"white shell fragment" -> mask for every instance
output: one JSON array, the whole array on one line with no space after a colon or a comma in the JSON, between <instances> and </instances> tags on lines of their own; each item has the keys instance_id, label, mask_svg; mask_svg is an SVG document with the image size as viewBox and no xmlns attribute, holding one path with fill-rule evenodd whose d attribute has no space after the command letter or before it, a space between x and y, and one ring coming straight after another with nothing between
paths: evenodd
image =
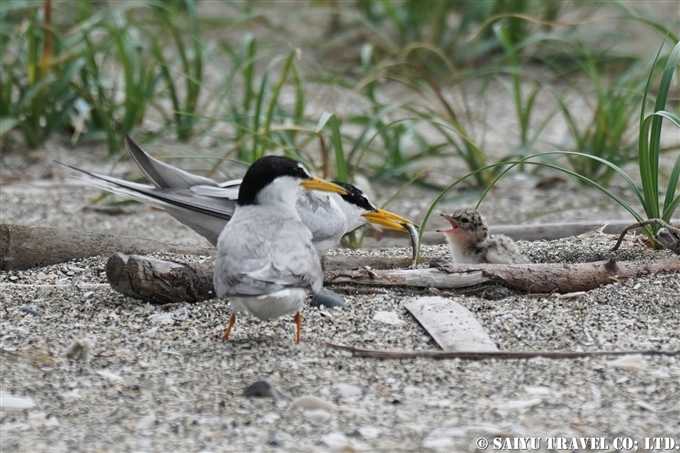
<instances>
[{"instance_id":1,"label":"white shell fragment","mask_svg":"<svg viewBox=\"0 0 680 453\"><path fill-rule=\"evenodd\" d=\"M23 397L17 396L2 392L0 392L0 408L4 409L17 410L23 410L30 409L35 407L35 403L33 399L29 397Z\"/></svg>"},{"instance_id":2,"label":"white shell fragment","mask_svg":"<svg viewBox=\"0 0 680 453\"><path fill-rule=\"evenodd\" d=\"M405 323L398 317L397 312L391 311L378 311L373 315L373 320L386 324L393 325L401 325Z\"/></svg>"},{"instance_id":3,"label":"white shell fragment","mask_svg":"<svg viewBox=\"0 0 680 453\"><path fill-rule=\"evenodd\" d=\"M405 306L435 340L444 351L498 351L497 346L479 322L469 310L454 300L436 296L437 297L419 297L411 299Z\"/></svg>"},{"instance_id":4,"label":"white shell fragment","mask_svg":"<svg viewBox=\"0 0 680 453\"><path fill-rule=\"evenodd\" d=\"M331 403L314 396L308 395L310 396L304 396L296 400L291 404L291 408L298 408L302 409L304 416L309 419L320 422L324 422L330 419L333 413L336 409L335 405Z\"/></svg>"},{"instance_id":5,"label":"white shell fragment","mask_svg":"<svg viewBox=\"0 0 680 453\"><path fill-rule=\"evenodd\" d=\"M316 409L314 410L307 410L303 412L305 417L311 420L321 422L325 422L331 418L331 413L327 411L320 409Z\"/></svg>"},{"instance_id":6,"label":"white shell fragment","mask_svg":"<svg viewBox=\"0 0 680 453\"><path fill-rule=\"evenodd\" d=\"M634 354L632 355L628 355L612 361L608 362L606 366L613 368L622 368L631 370L642 369L647 369L647 363L641 354Z\"/></svg>"},{"instance_id":7,"label":"white shell fragment","mask_svg":"<svg viewBox=\"0 0 680 453\"><path fill-rule=\"evenodd\" d=\"M139 419L135 427L136 431L142 431L150 428L153 426L157 419L156 415L153 411L149 411L146 415Z\"/></svg>"},{"instance_id":8,"label":"white shell fragment","mask_svg":"<svg viewBox=\"0 0 680 453\"><path fill-rule=\"evenodd\" d=\"M340 382L333 385L333 386L343 398L350 398L359 397L362 395L363 391L361 388L350 384Z\"/></svg>"},{"instance_id":9,"label":"white shell fragment","mask_svg":"<svg viewBox=\"0 0 680 453\"><path fill-rule=\"evenodd\" d=\"M329 451L335 452L352 451L356 451L351 445L350 441L344 434L336 432L332 432L325 435L320 440L328 447Z\"/></svg>"},{"instance_id":10,"label":"white shell fragment","mask_svg":"<svg viewBox=\"0 0 680 453\"><path fill-rule=\"evenodd\" d=\"M640 400L637 400L635 403L638 408L644 411L655 412L656 412L656 408L648 402Z\"/></svg>"},{"instance_id":11,"label":"white shell fragment","mask_svg":"<svg viewBox=\"0 0 680 453\"><path fill-rule=\"evenodd\" d=\"M333 404L314 396L309 395L296 399L291 405L292 408L298 407L304 410L324 410L330 412L335 410L336 406Z\"/></svg>"},{"instance_id":12,"label":"white shell fragment","mask_svg":"<svg viewBox=\"0 0 680 453\"><path fill-rule=\"evenodd\" d=\"M119 375L106 370L99 370L95 372L97 373L97 374L114 382L119 382L123 380L123 377Z\"/></svg>"},{"instance_id":13,"label":"white shell fragment","mask_svg":"<svg viewBox=\"0 0 680 453\"><path fill-rule=\"evenodd\" d=\"M185 306L176 310L169 312L153 313L148 316L149 321L153 324L158 325L169 325L173 324L177 321L183 322L187 320L189 316L189 311Z\"/></svg>"}]
</instances>

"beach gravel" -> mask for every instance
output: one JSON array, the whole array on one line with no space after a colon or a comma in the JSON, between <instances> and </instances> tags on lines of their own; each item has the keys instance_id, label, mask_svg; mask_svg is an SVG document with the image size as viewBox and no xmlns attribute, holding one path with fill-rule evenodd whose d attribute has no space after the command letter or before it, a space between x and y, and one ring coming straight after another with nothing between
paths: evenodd
<instances>
[{"instance_id":1,"label":"beach gravel","mask_svg":"<svg viewBox=\"0 0 680 453\"><path fill-rule=\"evenodd\" d=\"M0 448L3 452L252 451L443 451L478 452L478 438L493 440L523 437L541 437L540 450L547 451L546 438L604 437L613 451L616 438L628 438L642 446L645 438L673 437L680 445L680 365L677 356L643 356L503 360L367 359L328 347L327 342L371 349L396 350L438 350L438 346L403 306L413 297L431 295L432 291L396 288L338 286L329 288L345 298L345 308L304 308L301 344L296 344L293 316L266 322L240 315L228 341L221 340L231 312L226 300L156 306L122 296L111 289L105 280L106 255L22 271L0 271L0 364L3 372L0 400ZM473 313L501 350L554 351L680 350L680 274L667 274L619 281L571 298L505 293L491 300L474 293L459 295L438 290L438 296L453 297ZM199 244L201 239L162 213L140 205L128 207L118 216L82 209L97 194L80 186L17 183L1 186L3 222L103 231ZM594 232L580 237L520 244L521 251L536 262L583 262L607 259L615 238ZM651 251L637 238L625 241L618 259L645 261L670 256L668 251ZM411 256L407 247L372 250L335 250L331 254L381 255L385 259ZM242 396L245 390L259 380L276 388L284 398ZM422 253L429 259L448 259L447 246L428 246ZM161 255L157 257L184 262L210 262L211 257ZM509 203L500 195L489 202L488 209Z\"/></svg>"}]
</instances>

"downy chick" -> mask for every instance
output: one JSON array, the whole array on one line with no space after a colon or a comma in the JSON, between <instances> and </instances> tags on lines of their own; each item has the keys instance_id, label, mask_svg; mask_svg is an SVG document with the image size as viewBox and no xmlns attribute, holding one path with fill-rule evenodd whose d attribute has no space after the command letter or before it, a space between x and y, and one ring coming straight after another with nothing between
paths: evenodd
<instances>
[{"instance_id":1,"label":"downy chick","mask_svg":"<svg viewBox=\"0 0 680 453\"><path fill-rule=\"evenodd\" d=\"M437 230L445 235L450 248L452 261L457 264L477 264L481 263L506 264L529 263L529 259L522 255L514 241L509 237L502 235L489 236L485 217L475 210L469 208L455 211L450 214L439 214L451 223L451 228Z\"/></svg>"}]
</instances>

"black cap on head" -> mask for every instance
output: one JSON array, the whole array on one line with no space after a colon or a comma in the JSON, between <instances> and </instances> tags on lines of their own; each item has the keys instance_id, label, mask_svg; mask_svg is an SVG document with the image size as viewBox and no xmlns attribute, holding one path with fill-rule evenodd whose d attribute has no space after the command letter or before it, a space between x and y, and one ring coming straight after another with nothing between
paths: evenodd
<instances>
[{"instance_id":1,"label":"black cap on head","mask_svg":"<svg viewBox=\"0 0 680 453\"><path fill-rule=\"evenodd\" d=\"M377 208L369 201L365 194L361 190L354 186L348 183L334 181L332 182L340 186L347 191L347 194L341 196L347 203L353 204L369 212L377 212Z\"/></svg>"},{"instance_id":2,"label":"black cap on head","mask_svg":"<svg viewBox=\"0 0 680 453\"><path fill-rule=\"evenodd\" d=\"M242 205L257 204L257 196L260 191L278 177L287 176L304 180L310 180L312 177L306 169L298 162L290 158L278 156L266 156L259 159L251 165L244 176L239 190L238 205Z\"/></svg>"}]
</instances>

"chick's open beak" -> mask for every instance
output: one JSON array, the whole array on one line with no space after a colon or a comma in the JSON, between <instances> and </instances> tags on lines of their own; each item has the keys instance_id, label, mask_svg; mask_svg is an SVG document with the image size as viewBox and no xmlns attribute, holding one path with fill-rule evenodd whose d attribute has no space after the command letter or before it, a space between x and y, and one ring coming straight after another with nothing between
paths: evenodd
<instances>
[{"instance_id":1,"label":"chick's open beak","mask_svg":"<svg viewBox=\"0 0 680 453\"><path fill-rule=\"evenodd\" d=\"M438 229L435 231L439 232L444 233L449 233L454 231L459 228L458 222L452 217L451 216L447 214L441 213L440 216L446 219L451 224L451 228L449 229Z\"/></svg>"},{"instance_id":2,"label":"chick's open beak","mask_svg":"<svg viewBox=\"0 0 680 453\"><path fill-rule=\"evenodd\" d=\"M385 210L378 208L377 212L369 212L361 215L364 217L371 223L383 226L392 229L409 233L409 230L403 224L409 224L413 225L413 222L400 216Z\"/></svg>"},{"instance_id":3,"label":"chick's open beak","mask_svg":"<svg viewBox=\"0 0 680 453\"><path fill-rule=\"evenodd\" d=\"M311 180L307 180L300 183L301 186L308 190L317 190L321 191L339 193L337 194L344 195L348 192L343 188L335 184L317 177L313 177Z\"/></svg>"}]
</instances>

